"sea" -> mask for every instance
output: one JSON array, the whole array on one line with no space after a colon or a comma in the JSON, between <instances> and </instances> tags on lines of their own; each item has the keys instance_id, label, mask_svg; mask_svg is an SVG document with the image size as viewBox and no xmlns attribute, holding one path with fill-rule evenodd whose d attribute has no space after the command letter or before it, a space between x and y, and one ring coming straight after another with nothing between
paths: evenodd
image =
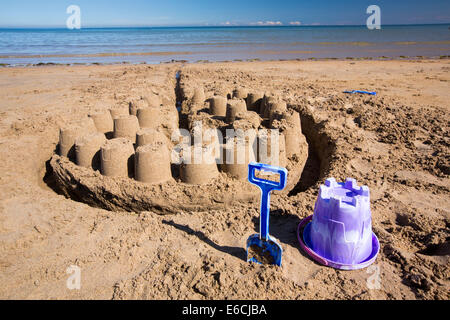
<instances>
[{"instance_id":1,"label":"sea","mask_svg":"<svg viewBox=\"0 0 450 320\"><path fill-rule=\"evenodd\" d=\"M370 30L365 26L278 26L262 27L258 26L238 27L180 27L86 28L70 30L65 28L41 29L0 28L0 66L22 66L46 64L105 64L128 63L137 64L146 63L151 64L177 61L190 62L268 60L323 59L334 59L413 58L417 57L448 58L450 54L450 23L436 25L401 25L383 26L378 30Z\"/></svg>"}]
</instances>

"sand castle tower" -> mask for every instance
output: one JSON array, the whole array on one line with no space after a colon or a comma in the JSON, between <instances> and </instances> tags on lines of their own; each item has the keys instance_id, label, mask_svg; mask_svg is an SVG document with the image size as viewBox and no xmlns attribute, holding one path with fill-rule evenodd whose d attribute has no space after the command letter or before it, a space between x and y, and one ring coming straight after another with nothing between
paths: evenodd
<instances>
[{"instance_id":1,"label":"sand castle tower","mask_svg":"<svg viewBox=\"0 0 450 320\"><path fill-rule=\"evenodd\" d=\"M160 109L159 107L142 107L144 108L139 108L137 111L137 117L141 128L150 128L155 129L159 126L161 122L161 118Z\"/></svg>"},{"instance_id":2,"label":"sand castle tower","mask_svg":"<svg viewBox=\"0 0 450 320\"><path fill-rule=\"evenodd\" d=\"M113 119L113 120L121 116L126 116L130 114L129 109L129 107L119 106L109 109L111 115Z\"/></svg>"},{"instance_id":3,"label":"sand castle tower","mask_svg":"<svg viewBox=\"0 0 450 320\"><path fill-rule=\"evenodd\" d=\"M296 154L299 155L305 153L304 148L307 144L305 137L301 133L301 126L299 113L295 111L285 111L278 115L281 120L273 120L272 124L273 128L280 129L283 133L285 137L285 141L286 155L289 158Z\"/></svg>"},{"instance_id":4,"label":"sand castle tower","mask_svg":"<svg viewBox=\"0 0 450 320\"><path fill-rule=\"evenodd\" d=\"M203 87L199 86L201 87L196 87L193 94L192 101L195 104L200 105L204 103L205 99L206 99L205 94Z\"/></svg>"},{"instance_id":5,"label":"sand castle tower","mask_svg":"<svg viewBox=\"0 0 450 320\"><path fill-rule=\"evenodd\" d=\"M264 96L261 106L260 113L263 118L268 119L270 115L270 111L272 107L273 109L272 105L278 102L279 102L279 100L276 96L270 95L268 96Z\"/></svg>"},{"instance_id":6,"label":"sand castle tower","mask_svg":"<svg viewBox=\"0 0 450 320\"><path fill-rule=\"evenodd\" d=\"M287 110L287 106L286 102L282 101L274 101L269 103L267 109L268 109L269 121L270 126L275 118L276 119L277 114L280 114L286 111Z\"/></svg>"},{"instance_id":7,"label":"sand castle tower","mask_svg":"<svg viewBox=\"0 0 450 320\"><path fill-rule=\"evenodd\" d=\"M226 98L230 97L231 99L232 92L228 87L224 86L220 86L216 88L215 87L214 94L212 95L217 96L221 96L225 98Z\"/></svg>"},{"instance_id":8,"label":"sand castle tower","mask_svg":"<svg viewBox=\"0 0 450 320\"><path fill-rule=\"evenodd\" d=\"M211 115L224 117L226 116L227 104L227 98L222 96L216 96L218 95L214 96L210 99L210 106L209 110Z\"/></svg>"},{"instance_id":9,"label":"sand castle tower","mask_svg":"<svg viewBox=\"0 0 450 320\"><path fill-rule=\"evenodd\" d=\"M228 100L227 104L226 115L226 122L229 123L233 123L236 119L237 115L241 113L245 113L247 111L247 107L245 101L241 99L231 99L233 100Z\"/></svg>"},{"instance_id":10,"label":"sand castle tower","mask_svg":"<svg viewBox=\"0 0 450 320\"><path fill-rule=\"evenodd\" d=\"M232 177L239 180L243 180L247 179L248 173L248 162L256 161L257 157L257 137L255 131L255 135L247 137L243 136L234 137L227 140L223 145L223 164L221 164L221 171L225 172Z\"/></svg>"},{"instance_id":11,"label":"sand castle tower","mask_svg":"<svg viewBox=\"0 0 450 320\"><path fill-rule=\"evenodd\" d=\"M129 114L132 115L137 116L137 110L141 108L144 108L149 106L148 101L145 99L136 99L129 102Z\"/></svg>"},{"instance_id":12,"label":"sand castle tower","mask_svg":"<svg viewBox=\"0 0 450 320\"><path fill-rule=\"evenodd\" d=\"M134 170L134 148L132 142L126 138L114 138L116 139L107 140L101 147L101 173L106 176L111 177L128 177L133 176Z\"/></svg>"},{"instance_id":13,"label":"sand castle tower","mask_svg":"<svg viewBox=\"0 0 450 320\"><path fill-rule=\"evenodd\" d=\"M114 124L113 123L113 119L110 112L108 111L104 111L102 112L97 112L89 114L89 117L93 119L95 125L97 130L98 131L105 134L113 131Z\"/></svg>"},{"instance_id":14,"label":"sand castle tower","mask_svg":"<svg viewBox=\"0 0 450 320\"><path fill-rule=\"evenodd\" d=\"M148 128L143 128L139 130L138 129L136 136L136 145L137 147L160 142L165 144L169 146L170 142L168 138L162 133L156 129Z\"/></svg>"},{"instance_id":15,"label":"sand castle tower","mask_svg":"<svg viewBox=\"0 0 450 320\"><path fill-rule=\"evenodd\" d=\"M259 92L252 92L254 93L249 93L247 97L247 108L249 111L253 111L259 113L263 97L264 96L263 93Z\"/></svg>"},{"instance_id":16,"label":"sand castle tower","mask_svg":"<svg viewBox=\"0 0 450 320\"><path fill-rule=\"evenodd\" d=\"M258 152L257 156L258 162L274 166L278 166L285 167L287 164L287 160L285 142L285 135L277 130L264 129L260 129L258 133Z\"/></svg>"},{"instance_id":17,"label":"sand castle tower","mask_svg":"<svg viewBox=\"0 0 450 320\"><path fill-rule=\"evenodd\" d=\"M114 120L114 138L126 138L132 142L133 143L137 142L136 141L136 134L139 129L139 125L137 117L132 115L128 115L124 116L121 116L115 119Z\"/></svg>"},{"instance_id":18,"label":"sand castle tower","mask_svg":"<svg viewBox=\"0 0 450 320\"><path fill-rule=\"evenodd\" d=\"M248 94L248 90L244 88L237 88L233 90L232 97L234 99L247 99Z\"/></svg>"},{"instance_id":19,"label":"sand castle tower","mask_svg":"<svg viewBox=\"0 0 450 320\"><path fill-rule=\"evenodd\" d=\"M171 173L170 152L165 142L154 138L154 142L149 143L138 147L135 156L135 179L142 182L156 184L166 182L172 178Z\"/></svg>"},{"instance_id":20,"label":"sand castle tower","mask_svg":"<svg viewBox=\"0 0 450 320\"><path fill-rule=\"evenodd\" d=\"M170 139L171 136L174 130L178 129L179 123L179 116L176 108L164 106L160 106L156 107L151 107L139 108L137 111L137 116L139 124L141 128L148 128L158 130L166 135Z\"/></svg>"},{"instance_id":21,"label":"sand castle tower","mask_svg":"<svg viewBox=\"0 0 450 320\"><path fill-rule=\"evenodd\" d=\"M84 119L70 122L70 123L60 129L59 140L59 153L61 156L65 156L72 160L75 159L75 149L74 145L76 139L86 134L93 133L97 131L93 118L86 118Z\"/></svg>"},{"instance_id":22,"label":"sand castle tower","mask_svg":"<svg viewBox=\"0 0 450 320\"><path fill-rule=\"evenodd\" d=\"M209 145L202 145L192 146L185 149L183 154L184 162L180 166L180 175L182 182L189 184L200 185L208 183L218 176L219 172L217 167L215 151L212 145L208 144Z\"/></svg>"},{"instance_id":23,"label":"sand castle tower","mask_svg":"<svg viewBox=\"0 0 450 320\"><path fill-rule=\"evenodd\" d=\"M106 138L104 133L96 132L77 138L75 142L76 164L84 167L91 168L95 170L99 170L101 166L100 155L100 150L102 145L106 142Z\"/></svg>"}]
</instances>

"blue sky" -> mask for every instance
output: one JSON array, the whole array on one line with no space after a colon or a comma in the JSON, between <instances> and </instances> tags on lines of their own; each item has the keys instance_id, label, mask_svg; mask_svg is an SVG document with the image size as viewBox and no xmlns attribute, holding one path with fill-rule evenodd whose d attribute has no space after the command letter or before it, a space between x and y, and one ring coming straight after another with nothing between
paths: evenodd
<instances>
[{"instance_id":1,"label":"blue sky","mask_svg":"<svg viewBox=\"0 0 450 320\"><path fill-rule=\"evenodd\" d=\"M288 25L292 24L313 25L364 25L367 18L366 9L371 4L380 5L382 16L382 24L450 23L450 0L430 0L426 1L410 0L395 0L380 1L350 0L346 1L326 0L303 1L297 0L279 1L249 0L229 0L223 1L203 0L197 1L177 0L155 1L133 0L72 0L68 1L30 0L22 0L8 1L0 0L0 27L64 27L68 16L65 9L70 5L78 5L81 9L81 19L82 27L116 26L186 26L241 25L266 25L277 24Z\"/></svg>"}]
</instances>

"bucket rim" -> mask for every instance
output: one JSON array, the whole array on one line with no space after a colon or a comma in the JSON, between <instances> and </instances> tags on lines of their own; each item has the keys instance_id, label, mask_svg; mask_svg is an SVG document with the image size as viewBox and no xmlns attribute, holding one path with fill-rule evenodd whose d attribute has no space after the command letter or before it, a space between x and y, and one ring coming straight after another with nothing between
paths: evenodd
<instances>
[{"instance_id":1,"label":"bucket rim","mask_svg":"<svg viewBox=\"0 0 450 320\"><path fill-rule=\"evenodd\" d=\"M359 263L355 264L347 264L338 262L325 258L321 256L312 249L310 245L306 240L310 233L310 228L313 215L310 215L302 220L299 224L297 230L297 238L299 242L300 246L312 259L320 264L337 269L344 270L355 270L364 268L370 265L375 261L380 249L379 241L377 237L372 230L372 251L369 257ZM300 230L304 227L302 235L300 235Z\"/></svg>"}]
</instances>

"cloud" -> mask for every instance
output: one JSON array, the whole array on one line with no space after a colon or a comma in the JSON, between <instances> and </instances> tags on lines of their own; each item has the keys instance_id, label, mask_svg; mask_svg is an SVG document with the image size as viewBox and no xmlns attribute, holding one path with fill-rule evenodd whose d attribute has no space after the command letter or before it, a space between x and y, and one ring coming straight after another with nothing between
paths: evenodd
<instances>
[{"instance_id":1,"label":"cloud","mask_svg":"<svg viewBox=\"0 0 450 320\"><path fill-rule=\"evenodd\" d=\"M279 21L259 21L255 23L251 23L251 25L264 26L274 26L283 25L283 23Z\"/></svg>"},{"instance_id":2,"label":"cloud","mask_svg":"<svg viewBox=\"0 0 450 320\"><path fill-rule=\"evenodd\" d=\"M300 21L293 21L288 23L290 24L288 25L298 26L302 24Z\"/></svg>"},{"instance_id":3,"label":"cloud","mask_svg":"<svg viewBox=\"0 0 450 320\"><path fill-rule=\"evenodd\" d=\"M220 23L220 25L225 26L234 26L238 25L238 24L234 22L226 21L227 22Z\"/></svg>"}]
</instances>

